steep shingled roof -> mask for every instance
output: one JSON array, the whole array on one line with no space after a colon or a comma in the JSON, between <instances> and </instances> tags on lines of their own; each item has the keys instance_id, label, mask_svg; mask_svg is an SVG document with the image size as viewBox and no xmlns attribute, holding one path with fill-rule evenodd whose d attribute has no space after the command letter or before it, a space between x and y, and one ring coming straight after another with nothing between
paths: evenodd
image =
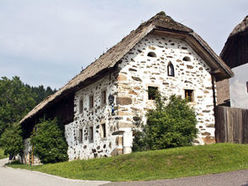
<instances>
[{"instance_id":1,"label":"steep shingled roof","mask_svg":"<svg viewBox=\"0 0 248 186\"><path fill-rule=\"evenodd\" d=\"M246 16L242 21L242 22L237 25L230 34L222 50L220 55L221 57L231 69L232 68L239 66L243 64L248 63L248 16Z\"/></svg>"},{"instance_id":2,"label":"steep shingled roof","mask_svg":"<svg viewBox=\"0 0 248 186\"><path fill-rule=\"evenodd\" d=\"M193 32L193 30L175 21L170 17L165 14L164 12L160 12L153 17L147 21L141 24L137 29L132 31L118 43L101 56L76 76L63 87L54 94L48 97L27 114L20 122L21 123L30 118L49 105L54 103L56 99L58 99L66 95L69 90L73 90L86 80L95 76L102 71L113 67L120 61L122 57L132 49L137 43L149 33L157 29L158 30L162 29L163 31L173 33L173 32L177 33L182 34L189 37L198 43L201 48L207 53L210 58L214 60L216 64L221 70L221 78L228 78L232 76L232 72L218 56L214 52L200 36Z\"/></svg>"}]
</instances>

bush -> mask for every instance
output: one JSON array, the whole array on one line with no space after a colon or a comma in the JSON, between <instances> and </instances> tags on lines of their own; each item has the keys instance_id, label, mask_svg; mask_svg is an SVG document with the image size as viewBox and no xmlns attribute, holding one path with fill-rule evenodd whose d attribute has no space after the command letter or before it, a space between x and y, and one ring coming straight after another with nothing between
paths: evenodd
<instances>
[{"instance_id":1,"label":"bush","mask_svg":"<svg viewBox=\"0 0 248 186\"><path fill-rule=\"evenodd\" d=\"M54 120L43 120L35 126L35 128L31 137L31 144L33 145L34 149L34 154L38 156L40 159L42 163L53 163L63 161L67 161L68 159L67 150L68 148L67 143L64 136L64 131L58 125L57 119L52 119Z\"/></svg>"},{"instance_id":2,"label":"bush","mask_svg":"<svg viewBox=\"0 0 248 186\"><path fill-rule=\"evenodd\" d=\"M171 96L169 100L169 104L165 106L165 99L158 94L156 98L156 109L150 110L147 114L147 122L143 129L143 134L136 133L134 140L133 149L135 151L149 150L149 149L153 150L192 145L192 143L197 133L196 124L197 122L194 110L187 105L187 101L181 98L182 97Z\"/></svg>"},{"instance_id":3,"label":"bush","mask_svg":"<svg viewBox=\"0 0 248 186\"><path fill-rule=\"evenodd\" d=\"M10 156L10 159L15 156L19 154L20 155L24 154L23 153L24 144L23 143L22 132L21 128L19 124L15 124L6 129L5 130L1 136L0 141L1 144L3 149L4 149L4 154Z\"/></svg>"}]
</instances>

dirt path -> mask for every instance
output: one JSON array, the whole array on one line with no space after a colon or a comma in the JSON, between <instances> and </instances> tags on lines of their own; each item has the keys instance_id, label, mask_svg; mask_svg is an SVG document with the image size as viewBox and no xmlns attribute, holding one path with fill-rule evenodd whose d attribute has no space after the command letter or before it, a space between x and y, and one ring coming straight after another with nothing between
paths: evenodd
<instances>
[{"instance_id":1,"label":"dirt path","mask_svg":"<svg viewBox=\"0 0 248 186\"><path fill-rule=\"evenodd\" d=\"M8 162L8 159L3 159L1 160L0 161L0 186L96 186L104 184L110 182L104 181L93 181L77 180L73 180L59 177L46 174L22 169L15 169L11 168L3 167L4 164Z\"/></svg>"}]
</instances>

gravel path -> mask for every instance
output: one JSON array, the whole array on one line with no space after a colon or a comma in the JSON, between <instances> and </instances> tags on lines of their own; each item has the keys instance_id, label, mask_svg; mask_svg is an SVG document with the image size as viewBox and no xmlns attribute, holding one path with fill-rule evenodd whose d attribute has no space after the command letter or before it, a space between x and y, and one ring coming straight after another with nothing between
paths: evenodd
<instances>
[{"instance_id":1,"label":"gravel path","mask_svg":"<svg viewBox=\"0 0 248 186\"><path fill-rule=\"evenodd\" d=\"M215 174L200 176L182 178L174 179L159 180L149 181L126 182L117 182L109 183L103 186L156 186L248 186L248 170L241 170L239 171L229 172L227 173Z\"/></svg>"},{"instance_id":2,"label":"gravel path","mask_svg":"<svg viewBox=\"0 0 248 186\"><path fill-rule=\"evenodd\" d=\"M104 184L110 182L104 181L94 181L76 180L68 179L50 175L34 171L32 171L21 169L15 169L7 167L3 167L4 164L8 162L8 159L4 159L0 160L0 186L96 186Z\"/></svg>"}]
</instances>

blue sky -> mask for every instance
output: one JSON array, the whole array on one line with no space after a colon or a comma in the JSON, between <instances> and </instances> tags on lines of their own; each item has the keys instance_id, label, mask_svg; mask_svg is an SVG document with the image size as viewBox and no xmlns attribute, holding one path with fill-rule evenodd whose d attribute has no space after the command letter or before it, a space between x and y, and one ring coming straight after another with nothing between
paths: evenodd
<instances>
[{"instance_id":1,"label":"blue sky","mask_svg":"<svg viewBox=\"0 0 248 186\"><path fill-rule=\"evenodd\" d=\"M72 78L93 61L100 55L119 41L132 30L136 28L139 24L161 11L165 11L167 15L191 28L196 32L219 54L229 34L232 30L248 13L248 0L210 0L206 1L192 0L111 0L15 0L0 0L0 76L6 76L10 78L15 75L19 76L24 82L34 86L42 84L54 88L59 88Z\"/></svg>"}]
</instances>

